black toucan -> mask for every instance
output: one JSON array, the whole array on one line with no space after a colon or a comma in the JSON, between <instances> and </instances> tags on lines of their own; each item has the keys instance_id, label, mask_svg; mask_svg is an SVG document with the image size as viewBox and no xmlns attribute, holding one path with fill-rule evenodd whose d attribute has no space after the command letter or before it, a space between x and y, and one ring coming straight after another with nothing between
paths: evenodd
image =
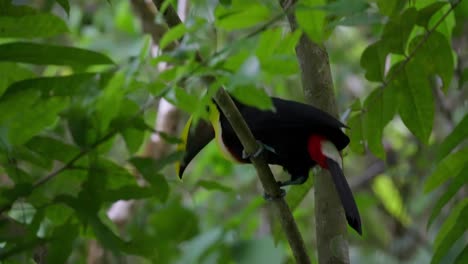
<instances>
[{"instance_id":1,"label":"black toucan","mask_svg":"<svg viewBox=\"0 0 468 264\"><path fill-rule=\"evenodd\" d=\"M279 164L291 175L290 181L279 182L280 186L304 183L308 177L309 170L317 164L322 168L329 170L346 215L348 224L360 234L362 233L360 216L350 188L341 169L342 159L340 153L350 142L349 138L341 131L345 125L324 111L309 105L273 97L272 100L275 110L264 111L241 103L233 98L234 102L250 128L255 138L263 144L268 164ZM214 102L210 102L207 108L210 122L199 120L196 125L192 125L191 118L185 128L183 134L184 143L180 145L179 149L184 150L185 154L181 162L177 166L178 174L181 179L183 172L190 162L211 140L215 139L220 149L227 158L236 162L249 163L250 159L243 154L243 147L225 116Z\"/></svg>"}]
</instances>

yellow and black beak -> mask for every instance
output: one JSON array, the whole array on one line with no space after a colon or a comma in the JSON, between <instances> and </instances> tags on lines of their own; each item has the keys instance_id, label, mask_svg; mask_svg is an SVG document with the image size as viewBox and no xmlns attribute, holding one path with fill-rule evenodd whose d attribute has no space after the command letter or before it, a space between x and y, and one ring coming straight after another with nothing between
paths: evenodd
<instances>
[{"instance_id":1,"label":"yellow and black beak","mask_svg":"<svg viewBox=\"0 0 468 264\"><path fill-rule=\"evenodd\" d=\"M192 116L188 121L184 129L182 134L183 142L178 146L178 150L185 152L183 157L181 161L176 164L176 171L180 179L182 178L184 171L191 161L209 142L215 138L215 132L212 125L207 120L199 119L194 126Z\"/></svg>"}]
</instances>

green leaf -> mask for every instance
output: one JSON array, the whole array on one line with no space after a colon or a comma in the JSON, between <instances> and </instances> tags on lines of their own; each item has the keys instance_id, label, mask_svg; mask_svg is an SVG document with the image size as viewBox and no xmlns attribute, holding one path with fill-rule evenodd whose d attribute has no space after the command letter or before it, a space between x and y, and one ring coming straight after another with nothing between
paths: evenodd
<instances>
[{"instance_id":1,"label":"green leaf","mask_svg":"<svg viewBox=\"0 0 468 264\"><path fill-rule=\"evenodd\" d=\"M99 74L90 74L87 73L83 74L77 74L66 76L42 77L30 79L21 80L10 85L5 93L3 97L4 98L11 95L28 90L35 90L40 93L42 97L59 96L68 96L81 95L86 92L87 85L93 81L99 78Z\"/></svg>"},{"instance_id":2,"label":"green leaf","mask_svg":"<svg viewBox=\"0 0 468 264\"><path fill-rule=\"evenodd\" d=\"M169 163L173 163L181 158L181 153L176 152L176 153L170 155L157 160L149 158L134 157L129 160L130 163L137 168L137 169L142 175L151 185L154 190L156 196L161 202L165 202L167 200L169 193L169 186L166 180L163 175L158 172Z\"/></svg>"},{"instance_id":3,"label":"green leaf","mask_svg":"<svg viewBox=\"0 0 468 264\"><path fill-rule=\"evenodd\" d=\"M454 264L464 264L468 262L468 245L465 245L464 249L463 250L456 258L454 262Z\"/></svg>"},{"instance_id":4,"label":"green leaf","mask_svg":"<svg viewBox=\"0 0 468 264\"><path fill-rule=\"evenodd\" d=\"M53 45L21 42L11 42L13 43L0 44L0 61L5 61L29 63L33 64L44 65L50 64L55 65L86 66L97 65L113 64L112 60L103 54L88 50L77 48Z\"/></svg>"},{"instance_id":5,"label":"green leaf","mask_svg":"<svg viewBox=\"0 0 468 264\"><path fill-rule=\"evenodd\" d=\"M413 60L405 66L405 72L400 72L394 84L398 89L400 94L399 101L399 113L404 123L415 136L420 139L423 143L427 143L432 130L434 119L434 101L431 87L427 78L422 69L421 65Z\"/></svg>"},{"instance_id":6,"label":"green leaf","mask_svg":"<svg viewBox=\"0 0 468 264\"><path fill-rule=\"evenodd\" d=\"M64 162L68 162L80 152L80 149L72 145L66 143L61 140L55 138L49 137L39 136L35 136L26 143L26 147L32 151L33 151L48 158L49 159L56 160Z\"/></svg>"},{"instance_id":7,"label":"green leaf","mask_svg":"<svg viewBox=\"0 0 468 264\"><path fill-rule=\"evenodd\" d=\"M158 237L159 237L164 241L170 240L172 242L179 243L183 241L187 240L195 236L198 232L198 221L197 217L193 212L188 209L181 206L181 204L172 202L165 206L150 218L150 223L155 230L157 230Z\"/></svg>"},{"instance_id":8,"label":"green leaf","mask_svg":"<svg viewBox=\"0 0 468 264\"><path fill-rule=\"evenodd\" d=\"M163 36L160 41L160 47L161 49L165 49L171 43L180 39L186 34L188 30L186 26L183 23L169 29Z\"/></svg>"},{"instance_id":9,"label":"green leaf","mask_svg":"<svg viewBox=\"0 0 468 264\"><path fill-rule=\"evenodd\" d=\"M364 12L369 6L368 1L364 0L339 0L331 2L330 2L319 8L327 12L327 15L343 16L356 14L357 13Z\"/></svg>"},{"instance_id":10,"label":"green leaf","mask_svg":"<svg viewBox=\"0 0 468 264\"><path fill-rule=\"evenodd\" d=\"M416 22L417 16L417 12L415 8L407 8L404 13L397 17L391 19L384 27L382 36L381 40L385 45L388 51L392 53L399 54L406 54L406 48L408 39L411 33Z\"/></svg>"},{"instance_id":11,"label":"green leaf","mask_svg":"<svg viewBox=\"0 0 468 264\"><path fill-rule=\"evenodd\" d=\"M363 122L363 111L360 100L356 99L352 106L350 108L351 113L349 118L347 124L350 128L348 135L350 138L350 147L353 152L360 154L364 154L365 150L365 144ZM354 111L358 111L358 113L353 113Z\"/></svg>"},{"instance_id":12,"label":"green leaf","mask_svg":"<svg viewBox=\"0 0 468 264\"><path fill-rule=\"evenodd\" d=\"M10 97L9 100L4 100L0 101L0 112L4 113L4 116L0 117L0 127L4 127L7 140L13 145L20 145L24 143L34 136L53 124L58 118L58 113L62 111L68 104L68 100L57 98L52 98L45 100L40 100L37 98L38 94L35 90L27 93L20 93L15 96ZM21 104L14 107L11 105L19 102L24 102L27 104ZM29 95L34 96L25 100L23 99Z\"/></svg>"},{"instance_id":13,"label":"green leaf","mask_svg":"<svg viewBox=\"0 0 468 264\"><path fill-rule=\"evenodd\" d=\"M201 180L197 182L197 186L199 186L207 190L214 191L214 190L223 192L228 193L235 191L231 188L214 181Z\"/></svg>"},{"instance_id":14,"label":"green leaf","mask_svg":"<svg viewBox=\"0 0 468 264\"><path fill-rule=\"evenodd\" d=\"M68 258L70 255L73 249L74 242L77 238L79 234L79 227L74 224L67 223L63 225L56 228L52 236L52 242L51 242L46 255L47 257L47 263L66 263Z\"/></svg>"},{"instance_id":15,"label":"green leaf","mask_svg":"<svg viewBox=\"0 0 468 264\"><path fill-rule=\"evenodd\" d=\"M21 16L0 16L0 38L24 38L28 39L35 38L45 38L54 36L68 32L68 28L65 22L60 18L49 13L38 13L34 14Z\"/></svg>"},{"instance_id":16,"label":"green leaf","mask_svg":"<svg viewBox=\"0 0 468 264\"><path fill-rule=\"evenodd\" d=\"M443 195L437 200L430 217L428 221L427 227L429 228L433 222L433 221L439 214L442 209L450 200L460 189L466 182L466 178L468 175L468 165L466 165L460 172L452 181L448 187Z\"/></svg>"},{"instance_id":17,"label":"green leaf","mask_svg":"<svg viewBox=\"0 0 468 264\"><path fill-rule=\"evenodd\" d=\"M364 110L362 123L363 129L363 137L367 143L368 148L378 157L385 160L385 153L382 142L383 131L386 125L391 121L395 114L398 103L397 98L397 94L395 88L390 86L385 88L377 88L369 95L364 103Z\"/></svg>"},{"instance_id":18,"label":"green leaf","mask_svg":"<svg viewBox=\"0 0 468 264\"><path fill-rule=\"evenodd\" d=\"M0 63L0 73L2 74L2 78L0 78L0 97L9 85L13 83L21 80L30 78L34 77L34 73L28 69L14 63Z\"/></svg>"},{"instance_id":19,"label":"green leaf","mask_svg":"<svg viewBox=\"0 0 468 264\"><path fill-rule=\"evenodd\" d=\"M190 94L185 90L179 87L174 87L175 96L175 100L171 100L167 97L165 98L179 108L189 113L193 113L197 111L197 110L200 105L200 101L198 97L194 95Z\"/></svg>"},{"instance_id":20,"label":"green leaf","mask_svg":"<svg viewBox=\"0 0 468 264\"><path fill-rule=\"evenodd\" d=\"M240 101L248 105L256 107L263 110L273 110L273 104L270 97L265 91L254 86L238 86L234 88L234 89L230 91L233 96Z\"/></svg>"},{"instance_id":21,"label":"green leaf","mask_svg":"<svg viewBox=\"0 0 468 264\"><path fill-rule=\"evenodd\" d=\"M462 149L449 155L440 162L433 173L427 179L423 190L427 193L433 190L439 186L448 179L457 175L458 175L464 166L468 161L468 146Z\"/></svg>"},{"instance_id":22,"label":"green leaf","mask_svg":"<svg viewBox=\"0 0 468 264\"><path fill-rule=\"evenodd\" d=\"M271 237L266 237L266 238L254 240L242 241L235 244L232 249L232 253L235 261L235 263L245 264L252 263L263 263L278 264L283 263L285 257L285 253L282 249L282 247L276 247Z\"/></svg>"},{"instance_id":23,"label":"green leaf","mask_svg":"<svg viewBox=\"0 0 468 264\"><path fill-rule=\"evenodd\" d=\"M428 25L430 20L434 14L447 4L447 2L445 2L437 1L419 10L418 9L417 24L420 26L427 28L429 28Z\"/></svg>"},{"instance_id":24,"label":"green leaf","mask_svg":"<svg viewBox=\"0 0 468 264\"><path fill-rule=\"evenodd\" d=\"M319 8L327 3L323 0L303 0L298 3L295 14L296 16L297 22L300 27L314 43L322 44L325 39L326 13Z\"/></svg>"},{"instance_id":25,"label":"green leaf","mask_svg":"<svg viewBox=\"0 0 468 264\"><path fill-rule=\"evenodd\" d=\"M267 22L270 17L271 10L266 6L262 4L258 3L251 3L241 2L244 4L234 3L231 7L227 8L221 5L218 5L215 11L216 19L215 23L218 28L224 29L229 31L242 29L247 28L258 25L263 22Z\"/></svg>"},{"instance_id":26,"label":"green leaf","mask_svg":"<svg viewBox=\"0 0 468 264\"><path fill-rule=\"evenodd\" d=\"M259 80L259 76L261 71L260 66L260 62L256 56L251 56L246 58L237 70L235 74L230 79L229 87L244 86L255 84Z\"/></svg>"},{"instance_id":27,"label":"green leaf","mask_svg":"<svg viewBox=\"0 0 468 264\"><path fill-rule=\"evenodd\" d=\"M436 237L434 243L434 247L435 251L431 261L431 264L439 263L443 256L445 256L454 243L462 236L468 228L468 221L465 220L468 218L468 199L466 198L459 203L458 203L447 218L443 224Z\"/></svg>"},{"instance_id":28,"label":"green leaf","mask_svg":"<svg viewBox=\"0 0 468 264\"><path fill-rule=\"evenodd\" d=\"M397 12L403 7L406 2L406 0L376 0L378 6L380 11L383 15L391 17L392 16L399 13Z\"/></svg>"},{"instance_id":29,"label":"green leaf","mask_svg":"<svg viewBox=\"0 0 468 264\"><path fill-rule=\"evenodd\" d=\"M401 222L403 225L407 226L411 224L411 218L406 212L404 205L403 200L398 189L395 185L390 177L386 175L378 175L374 180L372 184L372 188L376 196L377 196L388 212Z\"/></svg>"},{"instance_id":30,"label":"green leaf","mask_svg":"<svg viewBox=\"0 0 468 264\"><path fill-rule=\"evenodd\" d=\"M438 153L437 157L439 161L440 160L447 156L458 144L462 142L466 139L468 138L468 115L467 113L464 117L453 130L451 134L447 136L444 140L440 145L438 149Z\"/></svg>"},{"instance_id":31,"label":"green leaf","mask_svg":"<svg viewBox=\"0 0 468 264\"><path fill-rule=\"evenodd\" d=\"M99 125L99 131L104 134L107 130L111 121L118 116L122 102L126 93L125 75L121 72L114 75L108 83L97 99L96 104L95 116L98 121Z\"/></svg>"},{"instance_id":32,"label":"green leaf","mask_svg":"<svg viewBox=\"0 0 468 264\"><path fill-rule=\"evenodd\" d=\"M449 86L452 80L455 67L450 43L444 35L438 32L433 32L424 43L417 51L413 60L415 65L420 68L420 74L428 77L431 75L439 75L443 82L445 91ZM418 35L412 39L408 49L414 50L425 37L424 35ZM431 61L431 64L426 62Z\"/></svg>"},{"instance_id":33,"label":"green leaf","mask_svg":"<svg viewBox=\"0 0 468 264\"><path fill-rule=\"evenodd\" d=\"M377 41L366 48L361 56L360 65L364 68L366 72L365 76L367 80L372 81L381 82L384 80L385 70L385 61L388 54L388 50L385 45L383 41Z\"/></svg>"},{"instance_id":34,"label":"green leaf","mask_svg":"<svg viewBox=\"0 0 468 264\"><path fill-rule=\"evenodd\" d=\"M67 0L56 0L56 1L64 10L69 17L70 13L69 15L70 10L69 1Z\"/></svg>"},{"instance_id":35,"label":"green leaf","mask_svg":"<svg viewBox=\"0 0 468 264\"><path fill-rule=\"evenodd\" d=\"M87 148L93 145L99 138L98 134L97 129L91 119L90 114L85 107L73 107L67 111L66 115L68 127L71 133L73 139L76 144L81 147Z\"/></svg>"}]
</instances>

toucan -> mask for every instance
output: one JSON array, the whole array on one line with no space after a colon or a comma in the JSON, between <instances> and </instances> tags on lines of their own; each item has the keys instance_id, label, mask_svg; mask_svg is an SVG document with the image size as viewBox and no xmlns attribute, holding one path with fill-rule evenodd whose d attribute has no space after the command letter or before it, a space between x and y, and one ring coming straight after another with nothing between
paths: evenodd
<instances>
[{"instance_id":1,"label":"toucan","mask_svg":"<svg viewBox=\"0 0 468 264\"><path fill-rule=\"evenodd\" d=\"M268 163L282 166L290 175L290 180L283 182L278 182L280 186L303 184L308 178L309 170L318 164L323 169L329 170L346 215L347 223L360 234L362 235L360 215L352 193L341 168L342 158L340 152L349 144L350 139L341 129L347 127L331 115L313 106L293 101L272 97L274 110L262 110L242 103L231 96L235 104L251 130L254 136L264 148L264 154ZM209 117L209 122L201 119L194 125L191 117L185 126L182 137L183 142L178 148L184 151L184 156L177 166L178 176L182 178L184 171L192 159L210 142L215 139L219 148L225 157L235 162L246 163L250 162L249 156L243 152L243 147L225 116L213 100L205 107Z\"/></svg>"}]
</instances>

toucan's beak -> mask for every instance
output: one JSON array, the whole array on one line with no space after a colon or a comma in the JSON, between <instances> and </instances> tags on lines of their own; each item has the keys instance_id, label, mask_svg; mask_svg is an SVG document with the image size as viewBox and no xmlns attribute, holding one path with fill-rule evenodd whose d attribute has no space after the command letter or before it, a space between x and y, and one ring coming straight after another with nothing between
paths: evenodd
<instances>
[{"instance_id":1,"label":"toucan's beak","mask_svg":"<svg viewBox=\"0 0 468 264\"><path fill-rule=\"evenodd\" d=\"M215 133L213 127L209 122L202 119L199 119L196 124L193 124L191 117L183 131L183 144L179 145L178 149L185 152L182 159L176 166L177 174L181 179L186 168L189 164L192 159L215 137Z\"/></svg>"}]
</instances>

